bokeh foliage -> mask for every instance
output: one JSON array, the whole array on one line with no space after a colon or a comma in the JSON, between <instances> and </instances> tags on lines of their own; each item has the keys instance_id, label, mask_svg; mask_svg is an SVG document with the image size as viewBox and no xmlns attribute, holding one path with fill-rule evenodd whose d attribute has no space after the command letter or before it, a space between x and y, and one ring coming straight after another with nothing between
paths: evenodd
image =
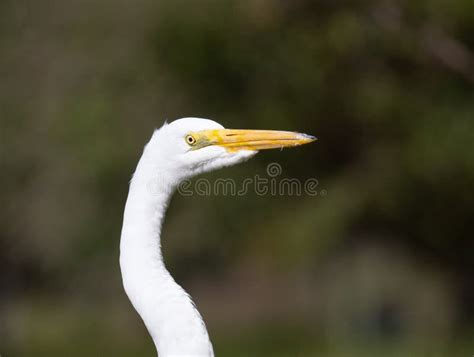
<instances>
[{"instance_id":1,"label":"bokeh foliage","mask_svg":"<svg viewBox=\"0 0 474 357\"><path fill-rule=\"evenodd\" d=\"M293 1L273 0L218 1L214 0L186 1L46 1L8 0L0 3L0 138L1 142L0 277L0 355L153 355L153 346L121 289L117 258L123 206L131 173L151 132L166 119L193 116L213 118L227 127L296 130L318 135L318 142L300 149L262 153L246 164L206 176L211 180L227 176L238 180L264 173L267 163L281 163L284 177L317 178L325 196L276 197L251 193L243 197L174 197L165 227L164 255L175 277L192 293L206 320L219 355L412 355L449 356L472 354L474 318L472 218L474 214L474 3L470 0Z\"/></svg>"}]
</instances>

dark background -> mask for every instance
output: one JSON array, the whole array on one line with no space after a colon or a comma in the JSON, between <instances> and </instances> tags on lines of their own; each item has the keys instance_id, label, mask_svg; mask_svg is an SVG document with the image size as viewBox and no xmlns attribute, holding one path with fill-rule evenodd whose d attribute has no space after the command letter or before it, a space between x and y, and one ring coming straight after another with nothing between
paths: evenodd
<instances>
[{"instance_id":1,"label":"dark background","mask_svg":"<svg viewBox=\"0 0 474 357\"><path fill-rule=\"evenodd\" d=\"M473 218L474 214L474 4L473 0L373 1L246 0L240 1L4 1L0 1L0 131L1 152L0 200L0 355L5 356L152 356L155 352L150 338L123 292L118 264L118 251L122 214L131 175L151 132L165 121L190 116L211 118L230 128L297 130L319 136L318 142L296 149L261 153L251 162L204 176L211 181L224 176L242 182L246 177L265 176L268 163L280 163L283 177L319 180L320 195L259 195L252 191L240 198L222 195L174 197L164 227L164 255L173 276L191 293L206 321L217 356L471 356L474 352Z\"/></svg>"}]
</instances>

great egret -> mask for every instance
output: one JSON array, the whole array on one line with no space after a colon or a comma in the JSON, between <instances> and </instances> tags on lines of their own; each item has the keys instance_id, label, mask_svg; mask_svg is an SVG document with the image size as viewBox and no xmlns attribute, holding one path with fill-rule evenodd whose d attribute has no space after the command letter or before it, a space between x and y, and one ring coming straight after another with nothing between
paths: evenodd
<instances>
[{"instance_id":1,"label":"great egret","mask_svg":"<svg viewBox=\"0 0 474 357\"><path fill-rule=\"evenodd\" d=\"M167 205L174 190L181 181L198 174L245 161L255 155L259 150L295 146L312 142L315 138L305 134L282 131L250 130L238 130L224 129L222 125L210 120L195 118L184 118L165 125L154 132L150 141L145 147L130 184L129 193L125 207L120 246L120 264L124 288L132 304L143 320L155 344L159 357L179 356L208 357L214 356L213 349L203 320L188 294L174 280L164 265L161 250L160 232Z\"/></svg>"}]
</instances>

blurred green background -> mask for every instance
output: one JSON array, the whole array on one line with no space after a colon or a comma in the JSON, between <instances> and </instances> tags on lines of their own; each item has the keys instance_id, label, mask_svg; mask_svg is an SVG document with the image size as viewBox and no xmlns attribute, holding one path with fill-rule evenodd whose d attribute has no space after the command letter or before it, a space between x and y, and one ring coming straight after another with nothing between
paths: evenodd
<instances>
[{"instance_id":1,"label":"blurred green background","mask_svg":"<svg viewBox=\"0 0 474 357\"><path fill-rule=\"evenodd\" d=\"M208 196L174 196L164 228L164 256L171 272L193 297L205 318L217 356L471 356L474 352L473 218L474 214L474 1L466 0L311 1L307 0L175 1L48 1L4 0L0 2L0 115L1 169L0 184L0 356L154 356L152 341L122 290L118 260L121 219L129 181L144 144L163 121L188 116L208 117L232 128L297 130L319 136L319 142L293 150L263 152L247 163L205 176L209 179L232 177L239 182L256 174L264 176L267 164L277 161L284 169L281 177L316 178L325 196L261 196L251 192L242 197Z\"/></svg>"}]
</instances>

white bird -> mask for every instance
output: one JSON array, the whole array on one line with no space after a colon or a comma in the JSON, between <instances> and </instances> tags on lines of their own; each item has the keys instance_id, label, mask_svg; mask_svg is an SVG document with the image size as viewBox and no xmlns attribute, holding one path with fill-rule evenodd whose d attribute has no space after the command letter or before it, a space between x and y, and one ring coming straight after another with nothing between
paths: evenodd
<instances>
[{"instance_id":1,"label":"white bird","mask_svg":"<svg viewBox=\"0 0 474 357\"><path fill-rule=\"evenodd\" d=\"M150 141L145 147L132 179L124 212L120 246L120 264L124 288L132 304L142 319L155 344L159 357L185 356L192 357L214 357L212 345L202 318L188 294L175 281L165 267L162 256L160 234L165 212L172 193L181 181L201 173L236 164L252 157L260 150L301 145L311 142L316 138L305 134L282 131L250 130L238 130L224 129L222 125L210 120L195 118L184 118L165 125L154 132Z\"/></svg>"}]
</instances>

